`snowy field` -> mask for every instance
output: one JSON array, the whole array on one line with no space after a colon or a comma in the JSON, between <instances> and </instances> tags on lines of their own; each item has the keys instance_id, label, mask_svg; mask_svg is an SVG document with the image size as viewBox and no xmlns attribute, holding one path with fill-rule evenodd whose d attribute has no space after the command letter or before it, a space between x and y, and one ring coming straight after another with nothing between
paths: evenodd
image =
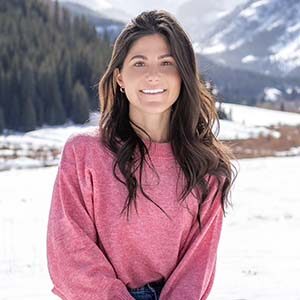
<instances>
[{"instance_id":1,"label":"snowy field","mask_svg":"<svg viewBox=\"0 0 300 300\"><path fill-rule=\"evenodd\" d=\"M300 196L299 192L300 164L300 156L239 160L239 175L234 187L232 197L234 208L229 210L225 219L220 243L216 278L210 300L300 300L300 294L299 278L300 272L300 244L298 240L300 229ZM46 229L52 189L56 173L57 167L48 168L13 170L0 172L1 191L0 204L0 300L54 300L58 298L51 293L52 284L48 275L46 257Z\"/></svg>"},{"instance_id":2,"label":"snowy field","mask_svg":"<svg viewBox=\"0 0 300 300\"><path fill-rule=\"evenodd\" d=\"M280 157L239 160L239 175L232 192L233 209L229 210L225 219L220 244L216 277L210 300L300 300L300 289L298 281L300 274L300 245L298 238L300 231L300 195L299 191L300 163L299 152L295 152L293 157ZM41 162L27 159L26 150L43 146L61 148L69 135L75 132L84 131L89 127L97 125L98 116L93 114L90 122L83 126L66 126L43 128L24 134L13 134L6 136L0 136L0 145L9 152L8 146L21 148L25 156L8 162L0 160L0 170L8 166L12 169L0 172L0 300L54 300L59 298L51 293L52 284L48 274L46 255L46 230L52 192L57 166L36 168ZM270 131L266 127L278 123L293 125L300 124L300 114L285 113L233 104L221 104L232 113L233 121L221 121L219 139L249 138L264 134L279 135L277 131ZM59 163L56 157L52 165Z\"/></svg>"},{"instance_id":3,"label":"snowy field","mask_svg":"<svg viewBox=\"0 0 300 300\"><path fill-rule=\"evenodd\" d=\"M232 119L236 122L240 124L244 124L246 126L260 126L281 125L287 124L290 125L298 125L300 118L300 114L280 111L272 110L237 104L226 103L222 103L222 107L229 113L232 112Z\"/></svg>"},{"instance_id":4,"label":"snowy field","mask_svg":"<svg viewBox=\"0 0 300 300\"><path fill-rule=\"evenodd\" d=\"M45 127L25 133L17 133L0 135L0 171L16 168L31 168L57 165L60 158L52 154L61 150L61 149L68 136L74 132L79 132L85 130L89 127L98 125L99 114L95 112L90 114L90 120L84 125L73 125L68 123L64 126L59 126ZM220 120L220 130L217 136L222 140L226 140L255 138L261 135L266 136L270 135L276 138L280 138L280 133L275 130L270 130L267 126L282 124L294 126L300 124L300 114L270 110L236 104L222 103L223 108L232 115L232 121L224 120ZM43 155L43 158L33 158L36 154ZM215 126L212 131L217 134ZM4 157L11 157L5 160Z\"/></svg>"}]
</instances>

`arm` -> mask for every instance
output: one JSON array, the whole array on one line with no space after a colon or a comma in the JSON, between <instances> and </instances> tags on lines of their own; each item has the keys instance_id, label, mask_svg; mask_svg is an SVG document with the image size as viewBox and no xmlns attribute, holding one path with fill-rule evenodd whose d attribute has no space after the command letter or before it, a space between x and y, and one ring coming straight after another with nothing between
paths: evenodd
<instances>
[{"instance_id":1,"label":"arm","mask_svg":"<svg viewBox=\"0 0 300 300\"><path fill-rule=\"evenodd\" d=\"M197 218L193 225L185 244L179 256L179 261L176 267L168 279L162 291L160 300L203 300L207 299L213 284L215 274L217 254L217 249L220 237L223 219L223 213L221 203L221 189L215 177L211 177L210 191L202 206L201 213L201 221L202 229L200 233ZM216 195L217 196L212 204L212 198Z\"/></svg>"},{"instance_id":2,"label":"arm","mask_svg":"<svg viewBox=\"0 0 300 300\"><path fill-rule=\"evenodd\" d=\"M118 279L112 266L97 244L97 234L93 220L93 208L92 181L89 174L81 160L76 161L76 157L74 153L72 142L68 141L65 145L55 182L53 190L52 199L48 222L47 241L47 249L48 267L51 279L54 285L52 292L64 300L133 300L123 282Z\"/></svg>"}]
</instances>

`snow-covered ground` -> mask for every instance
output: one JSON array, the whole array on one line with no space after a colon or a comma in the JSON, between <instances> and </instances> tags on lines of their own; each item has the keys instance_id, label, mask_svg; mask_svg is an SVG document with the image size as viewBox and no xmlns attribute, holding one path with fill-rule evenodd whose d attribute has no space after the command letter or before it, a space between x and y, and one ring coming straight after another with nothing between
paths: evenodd
<instances>
[{"instance_id":1,"label":"snow-covered ground","mask_svg":"<svg viewBox=\"0 0 300 300\"><path fill-rule=\"evenodd\" d=\"M300 300L300 286L298 280L300 273L300 243L298 238L300 234L300 196L299 192L300 164L300 157L291 157L289 158L262 158L239 160L240 170L233 192L233 208L224 219L224 225L220 242L217 271L215 285L210 300Z\"/></svg>"},{"instance_id":2,"label":"snow-covered ground","mask_svg":"<svg viewBox=\"0 0 300 300\"><path fill-rule=\"evenodd\" d=\"M0 170L5 170L15 168L22 168L50 166L58 163L59 157L53 156L53 151L58 150L60 151L64 143L69 135L75 132L79 132L86 129L91 126L97 126L99 117L96 113L91 113L90 121L83 125L73 125L45 127L23 134L20 133L0 136ZM222 107L232 115L233 121L220 120L220 130L218 136L219 139L226 140L255 138L261 135L265 136L270 135L274 137L280 137L280 133L275 130L271 130L265 127L272 125L280 124L295 125L300 124L300 114L276 111L235 104L223 103ZM37 153L45 153L42 159L32 158L28 153L29 151L33 152L39 150L41 151ZM4 159L4 156L10 156L17 154L15 159ZM216 126L213 129L216 134Z\"/></svg>"},{"instance_id":3,"label":"snow-covered ground","mask_svg":"<svg viewBox=\"0 0 300 300\"><path fill-rule=\"evenodd\" d=\"M232 193L234 206L225 218L220 244L216 279L210 300L300 300L300 288L297 280L300 274L300 244L297 240L300 229L300 198L299 194L300 162L299 150L295 147L294 157L280 157L243 160L239 161L240 171ZM58 298L51 293L52 284L47 271L46 250L46 229L51 197L57 166L33 169L28 167L35 166L33 162L20 160L11 162L12 169L0 173L0 300L53 300ZM232 104L221 104L228 110L232 110L233 122L221 120L219 139L230 139L254 137L260 134L271 134L276 136L276 131L270 132L265 126L276 124L279 119L281 123L292 125L300 124L300 115L273 111ZM84 126L68 126L44 128L23 134L15 134L8 136L0 136L0 146L16 145L26 154L26 149L45 146L61 149L68 136L75 132L79 132L97 124L97 116L93 115L94 121ZM0 167L5 163L0 160Z\"/></svg>"},{"instance_id":4,"label":"snow-covered ground","mask_svg":"<svg viewBox=\"0 0 300 300\"><path fill-rule=\"evenodd\" d=\"M232 194L233 208L229 210L225 218L220 242L216 278L210 300L300 300L300 288L298 280L300 273L300 244L298 240L300 228L300 197L299 193L300 163L300 156L290 157L249 159L238 160L239 174L234 186ZM57 168L52 166L47 168L14 170L0 172L1 193L0 202L0 300L53 300L58 298L51 293L52 284L47 271L46 250L46 228L52 190Z\"/></svg>"},{"instance_id":5,"label":"snow-covered ground","mask_svg":"<svg viewBox=\"0 0 300 300\"><path fill-rule=\"evenodd\" d=\"M248 106L237 104L226 103L222 103L222 107L224 108L226 112L232 112L232 118L236 123L243 124L247 126L261 126L282 125L290 125L292 126L300 124L300 114L273 110Z\"/></svg>"}]
</instances>

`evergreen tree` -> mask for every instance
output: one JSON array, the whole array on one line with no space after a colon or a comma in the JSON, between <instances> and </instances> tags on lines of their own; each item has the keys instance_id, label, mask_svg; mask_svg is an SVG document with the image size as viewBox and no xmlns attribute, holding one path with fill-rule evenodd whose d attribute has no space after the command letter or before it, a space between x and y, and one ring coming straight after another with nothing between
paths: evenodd
<instances>
[{"instance_id":1,"label":"evergreen tree","mask_svg":"<svg viewBox=\"0 0 300 300\"><path fill-rule=\"evenodd\" d=\"M0 105L0 134L2 134L5 127L5 122L3 109Z\"/></svg>"},{"instance_id":2,"label":"evergreen tree","mask_svg":"<svg viewBox=\"0 0 300 300\"><path fill-rule=\"evenodd\" d=\"M23 67L21 71L20 92L19 96L22 104L21 111L19 129L24 131L33 130L36 126L36 115L35 108L33 102L36 95L35 86L35 82L31 64L26 57L24 60Z\"/></svg>"},{"instance_id":3,"label":"evergreen tree","mask_svg":"<svg viewBox=\"0 0 300 300\"><path fill-rule=\"evenodd\" d=\"M89 108L98 109L97 91L90 88L96 85L104 71L111 53L110 39L104 40L99 37L94 27L88 24L87 20L83 17L72 19L66 9L61 9L58 1L28 0L24 1L16 0L0 0L0 106L4 115L4 123L7 129L24 130L31 130L35 126L63 124L69 118L82 122L88 118Z\"/></svg>"},{"instance_id":4,"label":"evergreen tree","mask_svg":"<svg viewBox=\"0 0 300 300\"><path fill-rule=\"evenodd\" d=\"M36 126L36 118L35 109L33 103L33 99L29 97L28 97L26 98L25 98L22 104L21 115L21 119L19 124L20 124L18 129L22 131L27 131L34 130Z\"/></svg>"},{"instance_id":5,"label":"evergreen tree","mask_svg":"<svg viewBox=\"0 0 300 300\"><path fill-rule=\"evenodd\" d=\"M89 106L88 95L83 85L78 81L77 81L74 88L73 92L72 101L73 99L72 109L71 120L76 123L80 123L82 124L89 120Z\"/></svg>"}]
</instances>

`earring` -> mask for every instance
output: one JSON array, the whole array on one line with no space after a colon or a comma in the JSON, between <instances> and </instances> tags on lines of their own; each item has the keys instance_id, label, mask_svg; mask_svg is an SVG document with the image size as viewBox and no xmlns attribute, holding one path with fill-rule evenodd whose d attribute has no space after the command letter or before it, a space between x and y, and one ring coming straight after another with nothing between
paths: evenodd
<instances>
[{"instance_id":1,"label":"earring","mask_svg":"<svg viewBox=\"0 0 300 300\"><path fill-rule=\"evenodd\" d=\"M125 88L124 87L120 87L120 89L121 93L125 93Z\"/></svg>"}]
</instances>

